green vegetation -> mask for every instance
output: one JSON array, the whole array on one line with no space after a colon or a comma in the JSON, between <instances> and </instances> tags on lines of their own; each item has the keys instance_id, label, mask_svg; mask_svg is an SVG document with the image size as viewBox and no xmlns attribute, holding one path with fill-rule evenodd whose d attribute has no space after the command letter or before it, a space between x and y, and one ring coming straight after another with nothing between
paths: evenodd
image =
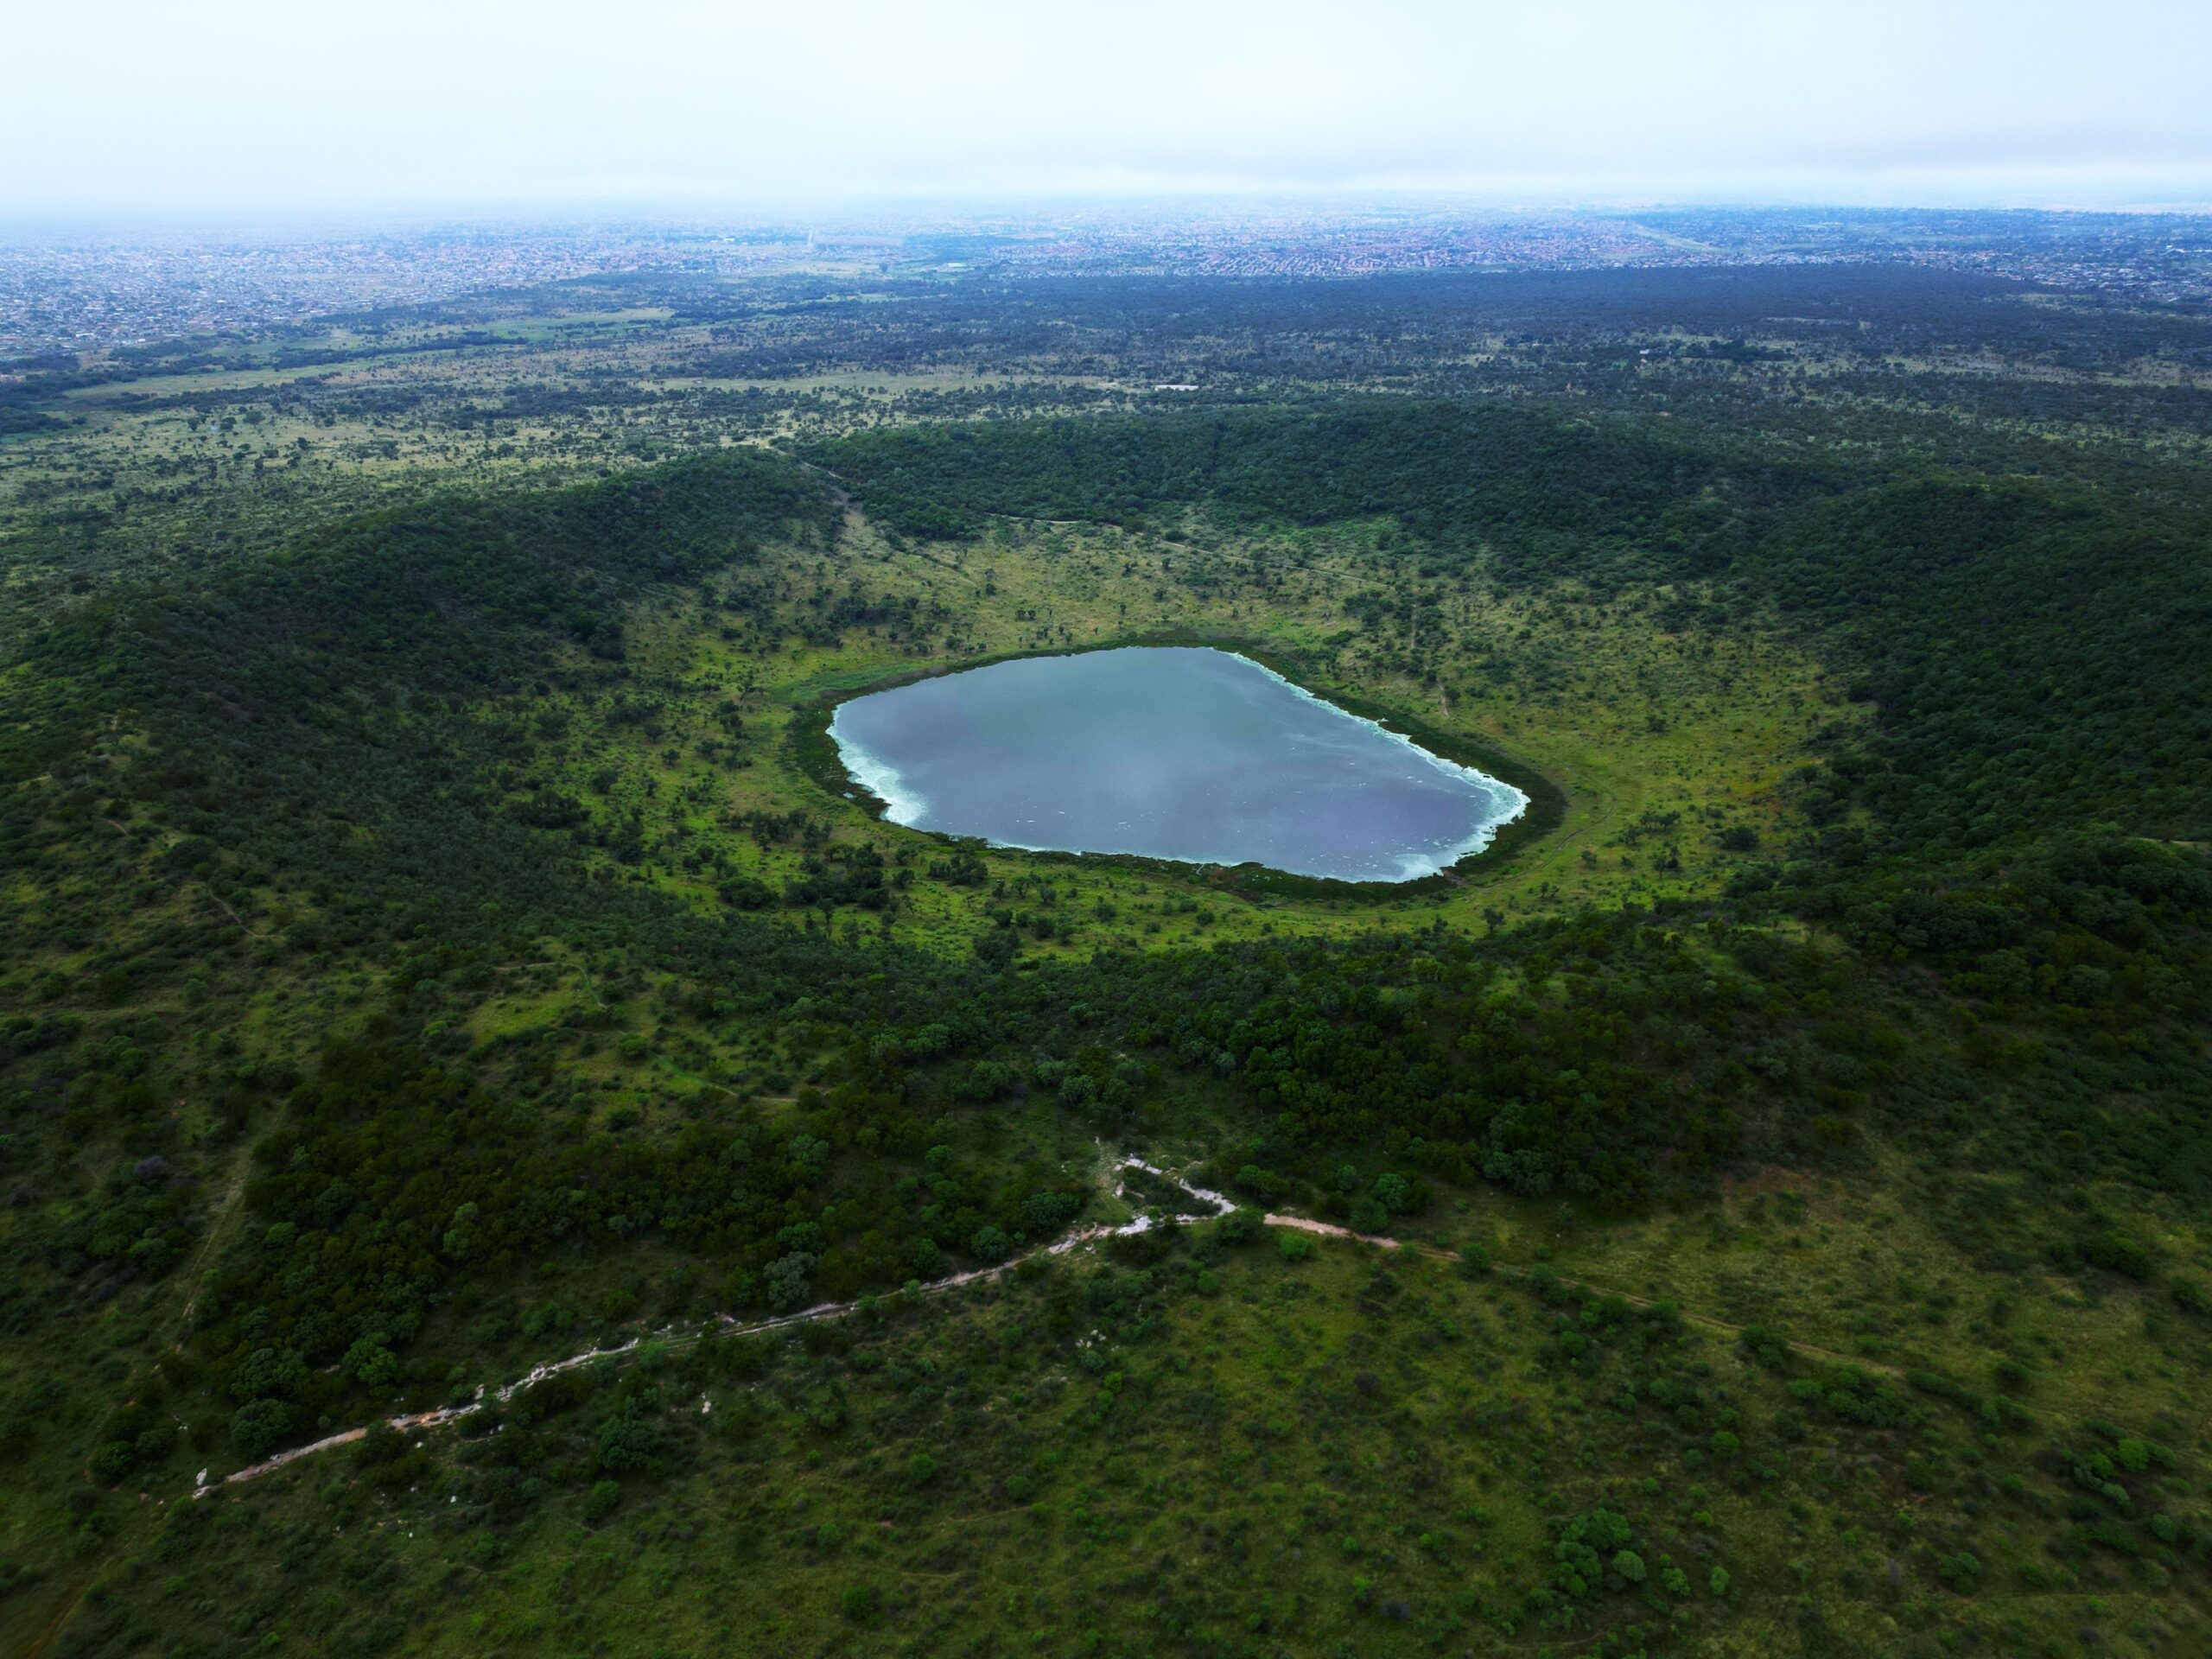
<instances>
[{"instance_id":1,"label":"green vegetation","mask_svg":"<svg viewBox=\"0 0 2212 1659\"><path fill-rule=\"evenodd\" d=\"M2164 1446L2019 1410L1993 1432L1994 1397L1953 1382L1805 1359L1544 1276L1510 1281L1336 1246L1295 1263L1198 1235L1024 1275L945 1305L895 1299L798 1338L647 1346L629 1363L568 1374L433 1444L385 1433L220 1505L178 1503L156 1535L150 1618L275 1631L281 1644L478 1651L486 1639L572 1649L632 1642L641 1617L667 1645L783 1649L893 1637L1010 1648L1080 1626L1114 1652L1216 1641L1281 1646L1520 1643L1604 1628L1619 1643L1795 1642L1805 1631L1879 1648L1989 1599L1991 1640L2019 1643L2114 1560L2142 1570L2092 1596L2115 1630L2158 1614L2195 1538L2168 1510L2184 1478Z\"/></svg>"},{"instance_id":2,"label":"green vegetation","mask_svg":"<svg viewBox=\"0 0 2212 1659\"><path fill-rule=\"evenodd\" d=\"M2212 565L2192 416L2120 435L2061 372L2205 350L2190 315L2052 316L1904 275L1856 291L1874 343L2003 354L2017 399L1980 415L1942 373L1779 334L1744 353L1684 352L1682 295L1628 272L1596 315L1633 362L1593 372L1587 336L1510 333L1459 280L1345 288L1402 313L1389 351L1344 297L1195 286L1173 321L1144 283L1060 292L1070 340L1024 327L1040 302L897 281L865 297L584 286L332 329L31 371L10 387L0 527L8 551L0 1207L0 1647L32 1653L747 1652L2192 1652L2212 1628L2212 1454L2196 1406L2212 1376L2212 1065L2204 1046L2212 895ZM820 733L834 699L900 676L1137 638L1230 644L1351 708L1529 784L1543 810L1452 875L1390 890L950 843L884 823L853 797ZM1176 1199L1170 1182L1109 1173L1130 1152L1252 1208L1049 1255L1040 1246ZM439 1426L389 1427L596 1348L601 1357ZM1243 344L1304 306L1296 352L1256 368ZM372 1423L363 1438L226 1485L256 1459ZM1262 1211L1401 1240L1397 1251L1261 1224ZM1169 372L1211 391L1153 398L1117 377ZM278 458L214 448L227 423L267 434ZM731 1336L834 1300L851 1313Z\"/></svg>"}]
</instances>

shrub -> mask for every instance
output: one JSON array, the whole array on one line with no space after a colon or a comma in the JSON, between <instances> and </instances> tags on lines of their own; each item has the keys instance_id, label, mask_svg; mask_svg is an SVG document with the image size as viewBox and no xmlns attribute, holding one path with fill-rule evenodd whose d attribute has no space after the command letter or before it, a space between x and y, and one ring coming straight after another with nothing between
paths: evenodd
<instances>
[{"instance_id":1,"label":"shrub","mask_svg":"<svg viewBox=\"0 0 2212 1659\"><path fill-rule=\"evenodd\" d=\"M307 1380L308 1370L297 1352L264 1347L255 1350L232 1373L229 1385L232 1397L243 1402L270 1396L288 1396L297 1392Z\"/></svg>"},{"instance_id":2,"label":"shrub","mask_svg":"<svg viewBox=\"0 0 2212 1659\"><path fill-rule=\"evenodd\" d=\"M384 1345L387 1338L381 1332L359 1339L347 1350L341 1362L341 1370L365 1387L377 1389L386 1387L397 1379L399 1368L397 1357Z\"/></svg>"},{"instance_id":3,"label":"shrub","mask_svg":"<svg viewBox=\"0 0 2212 1659\"><path fill-rule=\"evenodd\" d=\"M1961 1594L1969 1593L1978 1586L1982 1567L1978 1559L1968 1552L1961 1551L1955 1554L1940 1558L1937 1564L1938 1576L1949 1586Z\"/></svg>"},{"instance_id":4,"label":"shrub","mask_svg":"<svg viewBox=\"0 0 2212 1659\"><path fill-rule=\"evenodd\" d=\"M283 1402L264 1399L250 1402L239 1409L232 1419L232 1436L238 1452L250 1462L257 1461L273 1451L292 1426L293 1409Z\"/></svg>"},{"instance_id":5,"label":"shrub","mask_svg":"<svg viewBox=\"0 0 2212 1659\"><path fill-rule=\"evenodd\" d=\"M1265 1230L1265 1224L1261 1211L1240 1206L1221 1218L1217 1227L1217 1234L1224 1244L1241 1246L1255 1242Z\"/></svg>"},{"instance_id":6,"label":"shrub","mask_svg":"<svg viewBox=\"0 0 2212 1659\"><path fill-rule=\"evenodd\" d=\"M1246 1164L1239 1168L1233 1179L1234 1185L1263 1200L1271 1201L1281 1197L1287 1186L1281 1177L1256 1165Z\"/></svg>"},{"instance_id":7,"label":"shrub","mask_svg":"<svg viewBox=\"0 0 2212 1659\"><path fill-rule=\"evenodd\" d=\"M363 1439L356 1443L353 1453L353 1460L359 1467L369 1468L394 1462L405 1455L409 1449L405 1438L387 1422L380 1421L371 1425Z\"/></svg>"},{"instance_id":8,"label":"shrub","mask_svg":"<svg viewBox=\"0 0 2212 1659\"><path fill-rule=\"evenodd\" d=\"M118 1440L104 1445L92 1457L90 1463L91 1472L96 1480L103 1485L111 1485L118 1482L136 1461L135 1448L130 1441Z\"/></svg>"},{"instance_id":9,"label":"shrub","mask_svg":"<svg viewBox=\"0 0 2212 1659\"><path fill-rule=\"evenodd\" d=\"M611 1474L652 1471L659 1467L659 1433L655 1425L643 1418L626 1414L604 1424L594 1441L594 1450L600 1468Z\"/></svg>"},{"instance_id":10,"label":"shrub","mask_svg":"<svg viewBox=\"0 0 2212 1659\"><path fill-rule=\"evenodd\" d=\"M764 1276L767 1303L772 1311L781 1313L796 1311L805 1306L812 1295L808 1276L815 1265L815 1256L804 1251L792 1251L772 1262L765 1271Z\"/></svg>"},{"instance_id":11,"label":"shrub","mask_svg":"<svg viewBox=\"0 0 2212 1659\"><path fill-rule=\"evenodd\" d=\"M1748 1357L1764 1369L1781 1372L1789 1367L1791 1356L1787 1338L1758 1325L1745 1325L1738 1339Z\"/></svg>"},{"instance_id":12,"label":"shrub","mask_svg":"<svg viewBox=\"0 0 2212 1659\"><path fill-rule=\"evenodd\" d=\"M2153 1263L2148 1249L2134 1238L2115 1229L2091 1236L2082 1245L2082 1255L2094 1266L2138 1281L2146 1281L2153 1275Z\"/></svg>"},{"instance_id":13,"label":"shrub","mask_svg":"<svg viewBox=\"0 0 2212 1659\"><path fill-rule=\"evenodd\" d=\"M1554 1552L1554 1584L1570 1597L1579 1598L1593 1593L1601 1585L1606 1554L1611 1551L1615 1570L1620 1571L1623 1559L1632 1563L1637 1581L1644 1575L1643 1563L1630 1548L1633 1533L1624 1516L1603 1505L1568 1520L1561 1528Z\"/></svg>"}]
</instances>

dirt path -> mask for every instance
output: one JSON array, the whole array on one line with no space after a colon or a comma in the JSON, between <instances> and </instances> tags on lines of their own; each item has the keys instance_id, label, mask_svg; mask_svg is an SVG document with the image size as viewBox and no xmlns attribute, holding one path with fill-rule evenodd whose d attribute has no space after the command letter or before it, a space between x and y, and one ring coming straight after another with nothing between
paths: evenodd
<instances>
[{"instance_id":1,"label":"dirt path","mask_svg":"<svg viewBox=\"0 0 2212 1659\"><path fill-rule=\"evenodd\" d=\"M1362 1234L1343 1226L1294 1215L1270 1212L1262 1217L1266 1225L1365 1243L1387 1250L1395 1250L1409 1248L1396 1239L1382 1236ZM1452 1254L1425 1247L1410 1247L1414 1253L1444 1259L1457 1259Z\"/></svg>"},{"instance_id":2,"label":"dirt path","mask_svg":"<svg viewBox=\"0 0 2212 1659\"><path fill-rule=\"evenodd\" d=\"M707 1341L761 1334L849 1316L863 1305L857 1300L823 1303L762 1320L741 1321L726 1314L696 1329L667 1327L610 1348L596 1349L534 1367L520 1378L464 1402L385 1420L393 1431L409 1433L447 1427L566 1372L636 1354L648 1340L670 1348L685 1348ZM1149 1213L1141 1213L1127 1224L1085 1227L1001 1263L949 1276L919 1287L921 1295L937 1295L1005 1276L1027 1261L1059 1255L1105 1239L1142 1233L1160 1224ZM1456 1251L1363 1232L1293 1213L1264 1214L1264 1224L1447 1262L1461 1259ZM196 1500L227 1486L255 1480L314 1455L363 1440L370 1430L353 1427L275 1455L212 1482L201 1470L193 1496ZM1171 1185L1204 1207L1196 1212L1177 1211L1175 1220L1211 1218L1236 1207L1227 1195L1198 1186L1138 1157L1124 1156L1110 1165L1116 1198L1128 1198L1128 1188L1117 1178L1135 1170ZM1786 1341L1782 1344L1801 1356L1903 1379L1904 1369L1802 1343ZM1658 1305L1657 1300L1560 1274L1557 1282L1646 1309ZM1733 1338L1742 1335L1744 1325L1677 1308L1685 1323ZM1510 1264L1493 1264L1490 1272L1527 1282L1537 1270Z\"/></svg>"},{"instance_id":3,"label":"dirt path","mask_svg":"<svg viewBox=\"0 0 2212 1659\"><path fill-rule=\"evenodd\" d=\"M249 1177L251 1163L250 1148L242 1145L233 1154L234 1170L223 1194L211 1212L205 1236L185 1270L193 1287L173 1322L170 1351L179 1349L200 1293L199 1278L219 1236L227 1231Z\"/></svg>"},{"instance_id":4,"label":"dirt path","mask_svg":"<svg viewBox=\"0 0 2212 1659\"><path fill-rule=\"evenodd\" d=\"M597 1349L541 1365L489 1394L482 1388L467 1402L385 1420L391 1429L403 1433L441 1427L461 1421L551 1378L588 1365L634 1354L649 1339L671 1348L689 1347L702 1342L759 1334L849 1316L863 1305L856 1300L823 1303L764 1320L742 1322L725 1314L706 1325L686 1331L670 1326L608 1349ZM935 1295L1002 1277L1029 1260L1059 1255L1103 1239L1141 1234L1161 1224L1150 1213L1140 1213L1128 1223L1078 1229L1052 1243L999 1263L933 1281L920 1287L922 1295ZM196 1500L227 1486L257 1479L305 1459L364 1440L371 1430L360 1426L282 1452L211 1482L208 1470L200 1471L192 1497ZM1115 1178L1135 1170L1171 1184L1205 1207L1195 1213L1178 1211L1172 1219L1204 1219L1224 1214L1236 1206L1225 1195L1195 1185L1140 1158L1126 1155L1111 1166ZM1128 1188L1116 1179L1116 1197L1128 1198Z\"/></svg>"},{"instance_id":5,"label":"dirt path","mask_svg":"<svg viewBox=\"0 0 2212 1659\"><path fill-rule=\"evenodd\" d=\"M1288 1214L1268 1213L1263 1217L1267 1225L1361 1243L1388 1250L1404 1250L1427 1259L1451 1262L1460 1260L1459 1253L1433 1246L1412 1244L1389 1236L1358 1233L1344 1226ZM1902 1379L1907 1375L1905 1369L1821 1347L1808 1343L1777 1338L1781 1345L1799 1355ZM1617 1297L1630 1306L1649 1309L1662 1300L1606 1287L1593 1281L1556 1274L1560 1285L1580 1287L1601 1297ZM1746 1327L1712 1316L1675 1307L1684 1323L1738 1338ZM1524 1281L1533 1278L1535 1269L1495 1262L1489 1270L1498 1276Z\"/></svg>"}]
</instances>

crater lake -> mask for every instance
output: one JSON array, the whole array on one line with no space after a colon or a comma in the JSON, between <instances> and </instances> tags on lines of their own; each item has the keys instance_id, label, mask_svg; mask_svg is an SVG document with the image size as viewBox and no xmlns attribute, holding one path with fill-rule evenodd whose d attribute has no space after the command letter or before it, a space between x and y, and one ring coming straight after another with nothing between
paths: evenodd
<instances>
[{"instance_id":1,"label":"crater lake","mask_svg":"<svg viewBox=\"0 0 2212 1659\"><path fill-rule=\"evenodd\" d=\"M1408 738L1335 707L1261 664L1222 649L1127 647L1013 660L931 677L850 699L836 709L830 730L849 775L884 802L887 818L911 828L1028 850L1120 854L1205 864L1257 863L1277 870L1351 881L1404 881L1434 874L1483 847L1529 804L1516 786L1425 750Z\"/></svg>"}]
</instances>

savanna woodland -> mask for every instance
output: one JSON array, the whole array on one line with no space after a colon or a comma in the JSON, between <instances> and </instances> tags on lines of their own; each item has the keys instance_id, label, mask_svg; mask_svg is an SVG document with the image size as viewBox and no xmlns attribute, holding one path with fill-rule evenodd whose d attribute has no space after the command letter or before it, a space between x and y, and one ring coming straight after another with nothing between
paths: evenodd
<instances>
[{"instance_id":1,"label":"savanna woodland","mask_svg":"<svg viewBox=\"0 0 2212 1659\"><path fill-rule=\"evenodd\" d=\"M969 248L917 243L738 275L652 270L0 365L0 1650L22 1655L2205 1655L2212 1625L2212 314L2202 305L1903 258L1312 280L995 272ZM1530 795L1524 817L1455 869L1397 886L1000 848L899 828L845 774L825 725L839 698L907 677L1021 655L1147 642L1222 645Z\"/></svg>"}]
</instances>

